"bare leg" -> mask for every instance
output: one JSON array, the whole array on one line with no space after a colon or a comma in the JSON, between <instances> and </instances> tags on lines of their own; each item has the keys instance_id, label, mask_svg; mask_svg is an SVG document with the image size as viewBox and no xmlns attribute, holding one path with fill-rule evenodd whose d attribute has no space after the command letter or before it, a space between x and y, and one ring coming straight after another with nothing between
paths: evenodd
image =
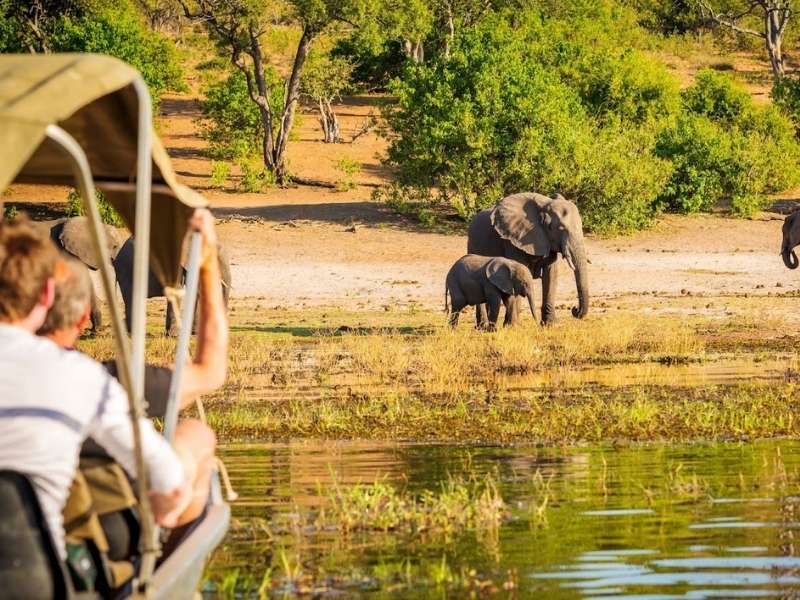
<instances>
[{"instance_id":1,"label":"bare leg","mask_svg":"<svg viewBox=\"0 0 800 600\"><path fill-rule=\"evenodd\" d=\"M178 517L177 526L183 525L196 519L202 514L208 500L210 489L210 479L215 463L214 459L216 446L216 438L213 431L196 419L186 419L179 422L175 431L175 448L184 465L185 471L192 490L192 498L188 505Z\"/></svg>"}]
</instances>

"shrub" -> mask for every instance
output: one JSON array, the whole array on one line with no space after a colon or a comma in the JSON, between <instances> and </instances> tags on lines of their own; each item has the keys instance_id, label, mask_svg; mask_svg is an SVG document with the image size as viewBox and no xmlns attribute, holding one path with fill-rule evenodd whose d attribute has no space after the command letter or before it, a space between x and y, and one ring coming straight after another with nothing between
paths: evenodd
<instances>
[{"instance_id":1,"label":"shrub","mask_svg":"<svg viewBox=\"0 0 800 600\"><path fill-rule=\"evenodd\" d=\"M103 194L100 190L95 190L95 200L103 223L117 227L124 227L125 223L119 214L112 205L108 202ZM70 217L85 215L85 211L83 201L77 190L73 189L68 192L66 214Z\"/></svg>"},{"instance_id":2,"label":"shrub","mask_svg":"<svg viewBox=\"0 0 800 600\"><path fill-rule=\"evenodd\" d=\"M619 231L643 226L651 218L653 202L671 170L667 162L649 154L654 144L655 123L678 106L678 96L671 83L657 89L664 91L651 98L646 92L626 103L620 88L611 95L619 101L615 104L599 100L595 107L607 103L602 120L587 114L592 87L582 70L568 73L541 60L546 53L531 52L530 41L502 19L491 19L456 40L448 60L436 60L424 66L410 66L391 88L399 102L384 112L391 129L388 161L398 172L397 184L386 195L397 206L427 209L431 203L419 199L432 196L451 205L464 219L508 193L529 189L547 193L559 191L579 203L587 226L602 231ZM581 79L585 96L567 82ZM620 76L620 81L635 82L634 78Z\"/></svg>"},{"instance_id":3,"label":"shrub","mask_svg":"<svg viewBox=\"0 0 800 600\"><path fill-rule=\"evenodd\" d=\"M791 125L773 109L769 108L752 113L749 127L725 127L704 116L685 115L675 127L667 130L661 135L656 148L656 154L673 162L673 175L658 200L665 208L686 213L710 210L723 201L728 201L733 214L748 216L768 204L768 194L790 187L796 183L799 154L797 144L791 137Z\"/></svg>"},{"instance_id":4,"label":"shrub","mask_svg":"<svg viewBox=\"0 0 800 600\"><path fill-rule=\"evenodd\" d=\"M336 168L342 175L342 177L336 184L338 191L347 191L355 188L356 184L353 177L361 171L361 164L356 160L349 157L343 157L336 162Z\"/></svg>"},{"instance_id":5,"label":"shrub","mask_svg":"<svg viewBox=\"0 0 800 600\"><path fill-rule=\"evenodd\" d=\"M383 113L393 131L388 152L389 163L398 169L400 183L421 188L433 187L465 217L494 202L508 190L529 187L549 190L569 171L579 130L587 125L584 112L577 97L550 72L530 60L525 43L504 23L463 34L448 60L437 60L426 66L409 65L402 79L394 82L392 89L398 103Z\"/></svg>"},{"instance_id":6,"label":"shrub","mask_svg":"<svg viewBox=\"0 0 800 600\"><path fill-rule=\"evenodd\" d=\"M251 161L241 161L239 165L241 172L241 177L238 188L240 191L250 193L260 193L266 188L274 187L276 183L274 174L261 164Z\"/></svg>"},{"instance_id":7,"label":"shrub","mask_svg":"<svg viewBox=\"0 0 800 600\"><path fill-rule=\"evenodd\" d=\"M161 35L147 30L134 10L123 2L122 7L114 10L109 9L99 13L92 13L77 17L61 17L56 26L50 43L53 51L64 52L91 52L111 55L127 62L139 70L150 89L155 101L166 91L186 89L180 64L174 44Z\"/></svg>"},{"instance_id":8,"label":"shrub","mask_svg":"<svg viewBox=\"0 0 800 600\"><path fill-rule=\"evenodd\" d=\"M202 130L203 135L210 143L210 153L214 158L225 159L238 159L261 154L263 142L263 129L261 125L261 116L259 108L250 98L245 77L240 71L235 71L224 79L211 84L205 91L205 99L202 109L207 121ZM282 112L283 98L283 85L273 85L280 79L274 69L270 68L265 71L265 77L273 84L270 88L273 92L270 100L276 122ZM273 122L273 131L279 123Z\"/></svg>"},{"instance_id":9,"label":"shrub","mask_svg":"<svg viewBox=\"0 0 800 600\"><path fill-rule=\"evenodd\" d=\"M669 161L654 156L655 128L631 127L619 122L597 129L580 155L579 162L580 168L576 170L573 182L565 182L563 189L567 196L576 200L580 208L584 224L588 229L604 233L617 233L640 229L648 225L657 211L655 201L660 191L669 180L673 167Z\"/></svg>"},{"instance_id":10,"label":"shrub","mask_svg":"<svg viewBox=\"0 0 800 600\"><path fill-rule=\"evenodd\" d=\"M775 105L781 109L781 111L789 117L795 125L796 131L800 132L800 78L788 76L783 76L775 80L771 92L771 96Z\"/></svg>"},{"instance_id":11,"label":"shrub","mask_svg":"<svg viewBox=\"0 0 800 600\"><path fill-rule=\"evenodd\" d=\"M773 107L757 107L748 93L740 87L726 74L706 70L699 73L695 84L682 93L686 113L674 127L666 129L657 141L656 154L673 162L674 168L670 181L659 196L659 203L667 209L687 213L710 210L726 200L732 213L745 216L763 208L769 200L767 195L791 187L796 181L800 148L794 138L792 124Z\"/></svg>"},{"instance_id":12,"label":"shrub","mask_svg":"<svg viewBox=\"0 0 800 600\"><path fill-rule=\"evenodd\" d=\"M223 188L230 174L230 164L223 161L211 161L211 165L212 171L210 179L211 186Z\"/></svg>"},{"instance_id":13,"label":"shrub","mask_svg":"<svg viewBox=\"0 0 800 600\"><path fill-rule=\"evenodd\" d=\"M749 93L734 82L728 74L708 69L699 71L693 84L682 93L684 108L691 113L708 117L710 120L728 125L740 125L750 118L753 111L753 101Z\"/></svg>"},{"instance_id":14,"label":"shrub","mask_svg":"<svg viewBox=\"0 0 800 600\"><path fill-rule=\"evenodd\" d=\"M725 178L730 156L730 141L719 126L711 121L707 117L687 115L682 117L675 126L664 131L659 138L656 147L656 155L673 163L673 170L671 178L660 194L658 200L660 207L677 212L689 213L711 210L724 196L726 192Z\"/></svg>"}]
</instances>

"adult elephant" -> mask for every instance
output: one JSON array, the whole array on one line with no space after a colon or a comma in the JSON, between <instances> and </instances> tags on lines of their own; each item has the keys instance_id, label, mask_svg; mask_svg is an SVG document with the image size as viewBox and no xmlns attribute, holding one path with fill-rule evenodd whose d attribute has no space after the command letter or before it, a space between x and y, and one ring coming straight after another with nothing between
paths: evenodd
<instances>
[{"instance_id":1,"label":"adult elephant","mask_svg":"<svg viewBox=\"0 0 800 600\"><path fill-rule=\"evenodd\" d=\"M794 248L800 244L800 211L796 211L786 217L783 224L782 231L782 237L781 254L784 264L791 269L796 269L798 266L798 258L795 252Z\"/></svg>"},{"instance_id":2,"label":"adult elephant","mask_svg":"<svg viewBox=\"0 0 800 600\"><path fill-rule=\"evenodd\" d=\"M113 261L113 265L125 308L125 320L129 332L131 327L131 319L133 287L134 239L130 236L125 242ZM218 245L218 257L222 283L222 289L224 301L227 308L230 293L231 281L230 260L226 250L222 245ZM161 297L165 296L164 289L151 269L148 278L147 298ZM172 304L167 301L165 324L165 332L171 335L175 333L175 327L176 323Z\"/></svg>"},{"instance_id":3,"label":"adult elephant","mask_svg":"<svg viewBox=\"0 0 800 600\"><path fill-rule=\"evenodd\" d=\"M88 217L80 216L54 220L34 222L34 226L47 232L55 244L64 252L79 260L91 270L99 269L100 263L93 249ZM114 259L122 245L124 237L120 230L106 225L106 235L110 259ZM95 332L101 325L101 313L98 300L94 289L91 290L91 329Z\"/></svg>"},{"instance_id":4,"label":"adult elephant","mask_svg":"<svg viewBox=\"0 0 800 600\"><path fill-rule=\"evenodd\" d=\"M481 211L473 218L468 231L468 253L486 256L504 256L525 264L530 270L533 277L542 279L542 322L546 324L555 321L554 304L557 286L557 260L560 253L574 272L579 305L571 309L575 318L584 318L589 311L588 261L585 248L581 218L577 206L559 194L549 197L536 193L528 192L510 195L500 200L494 207Z\"/></svg>"}]
</instances>

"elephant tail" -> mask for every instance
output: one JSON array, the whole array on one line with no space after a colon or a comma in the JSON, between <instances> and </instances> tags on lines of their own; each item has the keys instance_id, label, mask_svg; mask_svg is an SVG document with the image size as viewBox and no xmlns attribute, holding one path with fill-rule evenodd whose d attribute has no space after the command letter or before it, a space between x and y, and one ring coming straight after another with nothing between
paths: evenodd
<instances>
[{"instance_id":1,"label":"elephant tail","mask_svg":"<svg viewBox=\"0 0 800 600\"><path fill-rule=\"evenodd\" d=\"M450 312L449 299L449 289L447 285L445 285L445 313L449 314Z\"/></svg>"}]
</instances>

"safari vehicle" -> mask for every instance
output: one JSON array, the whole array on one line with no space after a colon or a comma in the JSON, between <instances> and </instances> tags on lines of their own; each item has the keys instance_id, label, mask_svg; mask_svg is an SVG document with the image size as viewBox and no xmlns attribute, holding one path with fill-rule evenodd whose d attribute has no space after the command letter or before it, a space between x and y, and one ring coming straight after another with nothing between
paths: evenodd
<instances>
[{"instance_id":1,"label":"safari vehicle","mask_svg":"<svg viewBox=\"0 0 800 600\"><path fill-rule=\"evenodd\" d=\"M117 303L109 302L118 374L129 395L138 473L145 472L137 417L144 415L144 376L146 299L149 266L167 289L177 297L182 276L181 260L187 235L187 220L195 208L207 205L203 197L177 182L165 150L153 131L151 99L141 75L129 65L110 57L86 54L0 55L0 193L13 183L74 185L81 196L90 225L105 297L115 298L115 283L95 195L96 187L117 210L136 239L132 331L129 339ZM18 597L24 589L35 590L36 597L96 597L113 594L111 589L79 594L54 548L31 484L22 473L0 472L0 590L13 590ZM123 587L112 590L115 597L194 598L207 558L227 532L230 514L215 473L208 508L201 522L164 561L159 563L159 534L150 509L145 476L136 478L140 534L133 578ZM190 239L182 322L164 431L170 441L177 419L177 392L187 355L196 294L200 251L199 233Z\"/></svg>"}]
</instances>

